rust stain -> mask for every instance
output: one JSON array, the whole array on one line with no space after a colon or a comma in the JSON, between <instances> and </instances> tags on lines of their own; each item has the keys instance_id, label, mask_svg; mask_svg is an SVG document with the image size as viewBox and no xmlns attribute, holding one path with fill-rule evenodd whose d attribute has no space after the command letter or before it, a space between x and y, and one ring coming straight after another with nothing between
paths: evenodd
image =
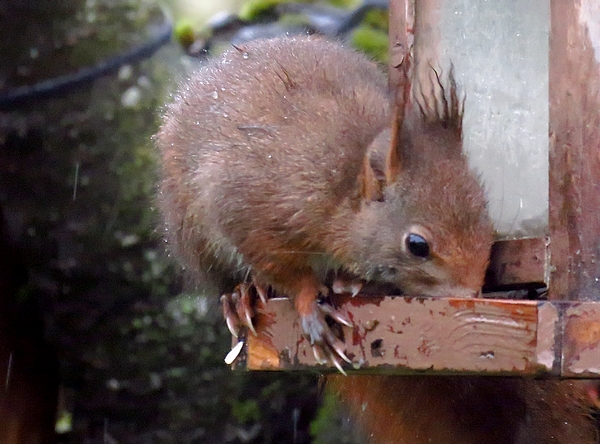
<instances>
[{"instance_id":1,"label":"rust stain","mask_svg":"<svg viewBox=\"0 0 600 444\"><path fill-rule=\"evenodd\" d=\"M600 307L592 303L581 303L570 307L566 311L566 318L564 349L564 366L563 371L568 375L595 375L600 374Z\"/></svg>"},{"instance_id":2,"label":"rust stain","mask_svg":"<svg viewBox=\"0 0 600 444\"><path fill-rule=\"evenodd\" d=\"M585 347L590 346L596 346L600 338L600 322L596 321L589 321L587 322L583 321L581 322L569 322L570 329L569 330L569 335L572 335L572 338L577 340L579 344Z\"/></svg>"},{"instance_id":3,"label":"rust stain","mask_svg":"<svg viewBox=\"0 0 600 444\"><path fill-rule=\"evenodd\" d=\"M573 342L572 345L577 347L577 349L582 350L592 347L596 347L600 341L600 319L598 319L600 312L598 311L591 313L572 314L567 316L567 320L565 332L568 340Z\"/></svg>"},{"instance_id":4,"label":"rust stain","mask_svg":"<svg viewBox=\"0 0 600 444\"><path fill-rule=\"evenodd\" d=\"M430 358L432 351L433 353L434 349L438 348L435 343L435 341L432 341L424 339L421 342L421 343L417 349L420 353Z\"/></svg>"},{"instance_id":5,"label":"rust stain","mask_svg":"<svg viewBox=\"0 0 600 444\"><path fill-rule=\"evenodd\" d=\"M364 339L365 334L361 335L360 330L355 323L355 326L352 330L352 345L356 346L361 344L361 343Z\"/></svg>"},{"instance_id":6,"label":"rust stain","mask_svg":"<svg viewBox=\"0 0 600 444\"><path fill-rule=\"evenodd\" d=\"M403 334L404 332L404 330L398 330L394 329L393 325L388 325L387 327L387 331L394 334Z\"/></svg>"},{"instance_id":7,"label":"rust stain","mask_svg":"<svg viewBox=\"0 0 600 444\"><path fill-rule=\"evenodd\" d=\"M352 335L353 341L353 346L358 346L360 351L360 355L362 356L363 360L367 360L366 355L367 351L366 350L365 343L367 340L367 335L371 332L360 325L355 324Z\"/></svg>"},{"instance_id":8,"label":"rust stain","mask_svg":"<svg viewBox=\"0 0 600 444\"><path fill-rule=\"evenodd\" d=\"M458 309L468 309L472 310L475 306L476 302L475 303L475 299L450 299L449 298L448 303L451 307Z\"/></svg>"},{"instance_id":9,"label":"rust stain","mask_svg":"<svg viewBox=\"0 0 600 444\"><path fill-rule=\"evenodd\" d=\"M277 312L270 310L267 304L266 306L262 301L258 300L256 304L256 313L254 319L254 323L255 329L260 330L266 334L271 335L271 331L273 327L277 322Z\"/></svg>"}]
</instances>

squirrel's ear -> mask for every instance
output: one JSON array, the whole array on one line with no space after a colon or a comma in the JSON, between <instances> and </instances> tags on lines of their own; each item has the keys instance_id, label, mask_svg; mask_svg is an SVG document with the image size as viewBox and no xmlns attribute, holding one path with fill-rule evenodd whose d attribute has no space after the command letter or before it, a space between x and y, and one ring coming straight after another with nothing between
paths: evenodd
<instances>
[{"instance_id":1,"label":"squirrel's ear","mask_svg":"<svg viewBox=\"0 0 600 444\"><path fill-rule=\"evenodd\" d=\"M410 77L411 65L411 57L409 51L405 56L403 61L398 67L400 74L397 86L395 92L395 101L393 107L394 107L391 125L391 131L385 164L385 179L387 183L392 183L395 181L403 167L402 160L402 153L403 149L402 144L402 131L407 110L410 105L411 83Z\"/></svg>"},{"instance_id":2,"label":"squirrel's ear","mask_svg":"<svg viewBox=\"0 0 600 444\"><path fill-rule=\"evenodd\" d=\"M408 53L399 67L400 75L399 82L396 92L396 98L393 105L394 110L390 127L383 130L373 141L368 148L364 162L362 174L363 185L362 189L364 200L369 201L383 201L383 188L396 180L403 166L402 159L401 133L404 123L406 110L409 105L409 99L411 88L411 83L409 78L410 62L410 57Z\"/></svg>"},{"instance_id":3,"label":"squirrel's ear","mask_svg":"<svg viewBox=\"0 0 600 444\"><path fill-rule=\"evenodd\" d=\"M391 141L391 128L386 128L378 135L368 147L364 162L362 176L363 182L363 197L368 201L383 201L383 189L387 180L386 175L386 164L388 160Z\"/></svg>"}]
</instances>

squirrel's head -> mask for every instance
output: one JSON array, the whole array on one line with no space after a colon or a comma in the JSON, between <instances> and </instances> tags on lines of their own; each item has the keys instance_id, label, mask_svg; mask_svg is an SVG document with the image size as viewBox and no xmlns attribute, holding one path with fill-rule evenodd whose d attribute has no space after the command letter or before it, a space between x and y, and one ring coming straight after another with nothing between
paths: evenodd
<instances>
[{"instance_id":1,"label":"squirrel's head","mask_svg":"<svg viewBox=\"0 0 600 444\"><path fill-rule=\"evenodd\" d=\"M363 204L354 222L356 226L350 231L357 234L352 241L357 265L353 271L369 280L391 283L407 294L466 297L476 296L480 292L488 263L493 237L493 227L487 211L484 191L477 177L470 170L462 149L462 110L463 102L459 100L451 70L449 76L449 88L444 88L437 72L432 69L431 88L428 93L424 93L422 84L419 94L413 94L405 66L405 76L396 105L396 117L390 129L383 132L376 138L368 149L361 178L363 182Z\"/></svg>"}]
</instances>

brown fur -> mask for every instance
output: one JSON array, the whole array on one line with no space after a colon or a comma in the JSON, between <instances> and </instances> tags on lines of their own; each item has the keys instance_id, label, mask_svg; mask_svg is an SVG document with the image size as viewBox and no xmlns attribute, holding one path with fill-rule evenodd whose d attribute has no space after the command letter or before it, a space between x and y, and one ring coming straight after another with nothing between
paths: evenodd
<instances>
[{"instance_id":1,"label":"brown fur","mask_svg":"<svg viewBox=\"0 0 600 444\"><path fill-rule=\"evenodd\" d=\"M475 294L481 286L492 234L481 188L469 171L454 129L447 130L442 126L457 121L457 104L453 102L444 109L445 115L422 115L409 107L408 123L402 133L402 169L389 179L390 165L378 165L378 174L387 177L381 187L381 202L372 199L364 180L374 180L360 173L364 165L376 164L378 159L368 162L369 154L386 159L390 156L369 150L369 145L391 121L385 80L374 64L354 52L320 39L299 38L265 41L234 49L210 63L183 86L170 107L156 141L161 150L163 171L158 201L166 220L166 238L187 266L195 271L211 269L241 281L250 268L254 277L293 297L302 291L297 282L311 282L316 289L323 266L342 267L364 278L388 280L407 292L441 295L466 287ZM426 263L404 252L403 236L411 225L423 226L431 233L434 258ZM418 153L438 144L444 142L442 155L423 156ZM464 267L478 269L465 275ZM478 277L472 282L465 278L468 274ZM382 137L386 153L390 146Z\"/></svg>"},{"instance_id":2,"label":"brown fur","mask_svg":"<svg viewBox=\"0 0 600 444\"><path fill-rule=\"evenodd\" d=\"M581 381L528 380L515 378L487 377L464 377L376 376L368 375L343 377L337 375L328 377L328 388L336 392L345 400L370 436L369 444L592 444L597 442L597 433L590 416L591 404Z\"/></svg>"},{"instance_id":3,"label":"brown fur","mask_svg":"<svg viewBox=\"0 0 600 444\"><path fill-rule=\"evenodd\" d=\"M253 42L210 61L182 87L167 111L156 140L163 160L158 202L165 219L165 233L172 250L194 274L213 272L221 291L231 291L234 284L249 277L292 297L306 332L319 341L318 327L328 328L323 319L315 323L316 298L328 271L342 270L367 281L390 283L408 294L473 297L479 294L488 261L493 232L482 189L463 156L461 134L462 111L452 79L446 91L435 74L429 87L413 94L406 68L403 93L392 118L385 78L371 61L352 51L321 39L304 37ZM581 399L573 385L496 379L352 377L332 379L333 387L346 397L374 434L374 443L422 443L529 442L515 439L539 430L558 433L588 424L576 405ZM426 258L413 256L404 241L409 232L426 238L432 254ZM572 428L561 426L563 416L574 424ZM562 405L559 416L547 406ZM513 419L525 427L514 433ZM589 426L580 432L587 437Z\"/></svg>"},{"instance_id":4,"label":"brown fur","mask_svg":"<svg viewBox=\"0 0 600 444\"><path fill-rule=\"evenodd\" d=\"M249 44L239 50L233 49L210 63L183 86L167 113L157 141L162 153L163 172L159 200L166 221L167 239L193 270L213 268L242 280L250 267L254 276L292 294L300 291L294 284L300 276L313 274L312 263L332 254L324 238L352 219L359 195L357 178L366 147L388 122L388 102L385 79L372 62L355 53L323 40L300 38L295 40L278 40Z\"/></svg>"}]
</instances>

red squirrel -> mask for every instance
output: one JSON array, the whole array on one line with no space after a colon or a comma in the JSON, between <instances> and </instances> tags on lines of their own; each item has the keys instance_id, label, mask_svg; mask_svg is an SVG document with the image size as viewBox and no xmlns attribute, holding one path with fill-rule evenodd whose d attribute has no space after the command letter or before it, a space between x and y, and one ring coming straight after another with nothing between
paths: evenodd
<instances>
[{"instance_id":1,"label":"red squirrel","mask_svg":"<svg viewBox=\"0 0 600 444\"><path fill-rule=\"evenodd\" d=\"M257 41L233 48L207 64L179 88L156 137L163 162L157 202L164 217L166 239L172 251L193 273L212 276L220 292L242 298L224 298L224 311L234 334L238 323L252 327L249 297L252 287L264 298L265 288L290 296L319 360L325 356L341 369L339 358L348 360L325 318L349 323L342 315L318 299L331 291L324 285L331 273L345 276L331 285L335 293L350 287L355 292L371 283L389 285L408 295L479 297L493 239L493 227L487 212L484 192L462 153L462 108L452 76L446 89L434 69L431 82L414 89L406 74L397 100L391 100L385 77L371 60L342 45L319 38L299 37ZM585 413L583 398L569 382L538 382L513 379L430 377L330 376L328 385L348 401L371 434L373 443L501 443L592 442L593 428ZM582 438L571 442L564 437L571 432Z\"/></svg>"},{"instance_id":2,"label":"red squirrel","mask_svg":"<svg viewBox=\"0 0 600 444\"><path fill-rule=\"evenodd\" d=\"M250 277L259 289L269 287L292 298L310 342L346 358L324 317L327 313L344 322L330 307L318 303L318 296L328 293L322 282L330 270L341 270L359 280L394 283L402 292L425 295L475 296L479 292L492 238L492 227L485 208L483 190L468 170L461 151L459 126L441 132L433 121L430 131L392 133L390 103L386 79L373 61L341 45L317 38L298 37L254 42L229 51L210 62L182 86L168 110L156 139L162 155L162 177L158 198L165 220L166 238L187 266L198 273L208 270L219 279L219 290L232 292L232 283ZM439 136L444 139L444 149L433 165L421 151ZM390 146L392 136L411 140L402 156L389 156L382 148ZM456 116L450 115L445 123L451 125Z\"/></svg>"}]
</instances>

